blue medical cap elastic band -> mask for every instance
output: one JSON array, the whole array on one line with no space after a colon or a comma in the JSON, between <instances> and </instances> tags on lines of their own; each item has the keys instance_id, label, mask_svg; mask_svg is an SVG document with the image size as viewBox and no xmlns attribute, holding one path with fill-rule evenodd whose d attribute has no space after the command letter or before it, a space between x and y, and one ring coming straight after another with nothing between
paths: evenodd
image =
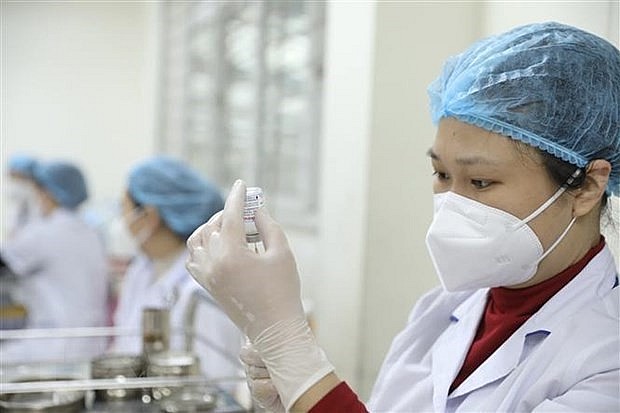
<instances>
[{"instance_id":1,"label":"blue medical cap elastic band","mask_svg":"<svg viewBox=\"0 0 620 413\"><path fill-rule=\"evenodd\" d=\"M560 146L554 142L520 128L514 126L501 121L486 117L480 116L451 114L447 111L446 116L452 116L462 121L492 132L521 141L529 145L543 150L565 161L575 165L581 168L585 167L588 163L587 159L573 151L569 150Z\"/></svg>"}]
</instances>

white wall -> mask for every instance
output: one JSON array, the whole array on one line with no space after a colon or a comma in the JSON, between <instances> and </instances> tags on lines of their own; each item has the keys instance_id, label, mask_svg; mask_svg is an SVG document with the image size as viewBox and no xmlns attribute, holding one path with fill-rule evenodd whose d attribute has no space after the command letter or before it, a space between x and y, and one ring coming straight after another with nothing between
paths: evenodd
<instances>
[{"instance_id":1,"label":"white wall","mask_svg":"<svg viewBox=\"0 0 620 413\"><path fill-rule=\"evenodd\" d=\"M16 152L27 152L42 158L69 158L78 163L86 174L94 201L118 197L129 164L153 152L154 64L154 49L156 38L154 30L155 8L146 3L2 2L3 41L2 50L2 130L1 161L4 166L8 156Z\"/></svg>"},{"instance_id":2,"label":"white wall","mask_svg":"<svg viewBox=\"0 0 620 413\"><path fill-rule=\"evenodd\" d=\"M619 26L620 19L619 2L615 0L603 1L599 0L587 1L551 1L529 2L507 2L486 0L483 9L484 34L494 34L502 32L516 26L535 22L554 21L572 25L593 33L607 39L618 47L620 41Z\"/></svg>"},{"instance_id":3,"label":"white wall","mask_svg":"<svg viewBox=\"0 0 620 413\"><path fill-rule=\"evenodd\" d=\"M361 333L363 267L367 220L368 168L372 82L375 6L372 2L347 3L341 2L329 2L327 10L325 73L321 165L319 258L321 265L320 275L314 280L318 337L341 377L355 385Z\"/></svg>"}]
</instances>

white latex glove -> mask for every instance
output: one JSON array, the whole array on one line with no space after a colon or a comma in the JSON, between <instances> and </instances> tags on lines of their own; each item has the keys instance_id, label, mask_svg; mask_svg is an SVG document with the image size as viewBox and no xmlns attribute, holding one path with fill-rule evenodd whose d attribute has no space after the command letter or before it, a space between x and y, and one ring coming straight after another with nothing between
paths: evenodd
<instances>
[{"instance_id":1,"label":"white latex glove","mask_svg":"<svg viewBox=\"0 0 620 413\"><path fill-rule=\"evenodd\" d=\"M210 292L233 322L247 335L264 362L287 411L305 391L333 370L323 351L319 348L306 320L300 297L300 283L294 258L285 235L278 224L261 207L256 213L256 224L263 241L265 253L259 255L249 249L246 243L243 216L246 187L243 182L237 181L232 187L223 212L217 214L192 234L188 240L190 255L186 268L198 282Z\"/></svg>"},{"instance_id":2,"label":"white latex glove","mask_svg":"<svg viewBox=\"0 0 620 413\"><path fill-rule=\"evenodd\" d=\"M245 368L247 382L254 401L258 406L272 413L283 413L285 410L277 390L271 378L265 365L257 351L250 343L246 343L241 349L240 356L242 362Z\"/></svg>"}]
</instances>

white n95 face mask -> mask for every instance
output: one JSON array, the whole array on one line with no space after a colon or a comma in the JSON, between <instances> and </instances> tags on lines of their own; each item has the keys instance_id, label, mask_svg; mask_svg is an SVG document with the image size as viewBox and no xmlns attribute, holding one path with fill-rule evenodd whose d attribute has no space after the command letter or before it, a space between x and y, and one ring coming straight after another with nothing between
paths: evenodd
<instances>
[{"instance_id":1,"label":"white n95 face mask","mask_svg":"<svg viewBox=\"0 0 620 413\"><path fill-rule=\"evenodd\" d=\"M121 258L132 258L140 253L141 247L152 234L154 230L144 229L137 235L133 235L127 227L141 217L137 210L133 210L127 220L122 216L118 216L113 219L108 226L107 239L107 251L109 255Z\"/></svg>"},{"instance_id":2,"label":"white n95 face mask","mask_svg":"<svg viewBox=\"0 0 620 413\"><path fill-rule=\"evenodd\" d=\"M38 219L43 215L41 205L34 184L11 178L9 178L5 195L7 200L8 217L7 224L9 228L17 228Z\"/></svg>"},{"instance_id":3,"label":"white n95 face mask","mask_svg":"<svg viewBox=\"0 0 620 413\"><path fill-rule=\"evenodd\" d=\"M434 217L426 236L426 243L433 263L443 286L446 291L456 291L514 285L526 282L534 276L541 261L555 248L568 232L577 218L573 218L563 232L545 253L540 241L534 231L526 224L540 214L566 190L563 186L553 196L526 218L522 220L504 211L451 192L447 192L434 195Z\"/></svg>"},{"instance_id":4,"label":"white n95 face mask","mask_svg":"<svg viewBox=\"0 0 620 413\"><path fill-rule=\"evenodd\" d=\"M109 256L126 259L129 259L137 255L140 251L138 243L134 237L127 228L123 218L121 217L115 217L110 223L108 227L106 244L107 246L107 252Z\"/></svg>"}]
</instances>

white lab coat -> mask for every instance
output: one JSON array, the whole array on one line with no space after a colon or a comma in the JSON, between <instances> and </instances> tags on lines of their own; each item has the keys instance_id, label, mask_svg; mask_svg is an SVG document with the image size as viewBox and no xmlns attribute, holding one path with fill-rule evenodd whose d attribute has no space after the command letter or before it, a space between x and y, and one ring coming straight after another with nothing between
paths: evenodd
<instances>
[{"instance_id":1,"label":"white lab coat","mask_svg":"<svg viewBox=\"0 0 620 413\"><path fill-rule=\"evenodd\" d=\"M134 335L117 337L111 349L112 352L137 354L142 352L142 339L141 332L142 310L146 308L165 308L170 309L171 349L182 350L185 345L184 334L174 333L183 330L186 310L192 294L201 288L184 268L188 253L184 251L172 265L168 271L158 279L155 278L152 262L144 256L138 256L128 269L122 286L117 309L114 318L115 326L136 331ZM239 330L218 307L202 302L193 326L204 327L199 333L209 339L210 347L195 345L195 350L201 360L201 367L206 377L215 379L240 375L241 366L238 356L242 343L242 336Z\"/></svg>"},{"instance_id":2,"label":"white lab coat","mask_svg":"<svg viewBox=\"0 0 620 413\"><path fill-rule=\"evenodd\" d=\"M103 246L95 230L86 224L77 213L59 207L49 215L29 224L6 243L2 250L2 257L18 278L14 299L26 306L28 313L27 328L51 328L103 326L105 322L108 290L107 267ZM67 338L62 340L30 339L3 342L0 349L3 363L21 361L38 361L48 359L71 360L93 356L104 350L104 340Z\"/></svg>"},{"instance_id":3,"label":"white lab coat","mask_svg":"<svg viewBox=\"0 0 620 413\"><path fill-rule=\"evenodd\" d=\"M395 339L381 370L368 405L372 412L538 412L574 411L587 412L620 412L620 298L614 261L611 253L606 246L572 281L554 296L535 314L529 319L456 389L448 396L449 388L467 353L484 310L488 290L457 293L449 293L436 289L425 295L413 309L407 326Z\"/></svg>"}]
</instances>

